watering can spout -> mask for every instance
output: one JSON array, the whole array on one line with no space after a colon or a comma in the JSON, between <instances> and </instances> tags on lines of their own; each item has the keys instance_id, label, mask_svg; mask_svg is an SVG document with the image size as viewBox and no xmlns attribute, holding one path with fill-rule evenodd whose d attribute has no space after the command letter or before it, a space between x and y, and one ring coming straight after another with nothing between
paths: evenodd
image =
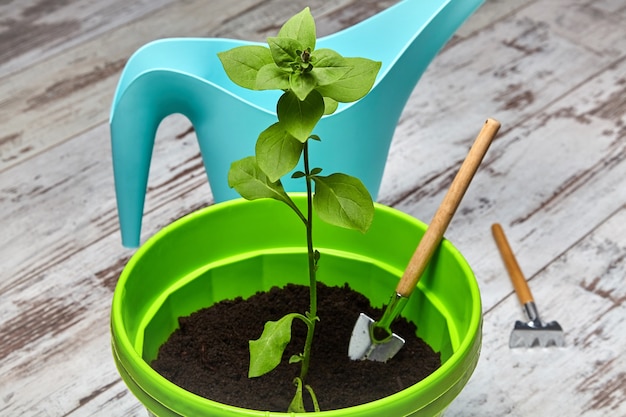
<instances>
[{"instance_id":1,"label":"watering can spout","mask_svg":"<svg viewBox=\"0 0 626 417\"><path fill-rule=\"evenodd\" d=\"M227 172L232 162L254 153L254 146L259 133L276 121L275 107L279 92L246 90L233 84L222 69L216 53L253 42L211 38L161 39L141 47L129 60L120 78L112 105L110 121L114 175L122 242L126 246L134 247L139 245L148 174L156 130L163 118L174 113L183 113L194 126L214 200L218 202L239 197L227 184ZM382 62L382 67L371 92L357 103L341 104L336 112L323 118L316 127L316 134L323 139L312 151L312 163L330 173L340 171L360 178L375 199L379 189L392 137L403 109L415 85L432 59L463 22L480 6L484 0L404 0L380 13L349 28L318 40L316 48L331 48L348 57L361 56ZM304 191L300 182L288 179L283 184L288 191Z\"/></svg>"}]
</instances>

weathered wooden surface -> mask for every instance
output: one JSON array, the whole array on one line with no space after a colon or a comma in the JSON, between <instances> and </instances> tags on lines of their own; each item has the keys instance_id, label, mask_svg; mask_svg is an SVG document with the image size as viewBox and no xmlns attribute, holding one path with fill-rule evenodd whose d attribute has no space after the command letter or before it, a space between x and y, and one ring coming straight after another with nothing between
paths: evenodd
<instances>
[{"instance_id":1,"label":"weathered wooden surface","mask_svg":"<svg viewBox=\"0 0 626 417\"><path fill-rule=\"evenodd\" d=\"M428 222L482 122L489 115L504 124L447 234L466 256L479 279L484 303L484 341L481 359L473 378L445 415L450 416L626 416L625 304L626 242L626 4L621 0L526 0L522 1L488 0L435 59L413 93L396 132L379 199ZM180 1L9 0L0 3L0 231L0 416L144 416L145 412L120 380L110 357L108 320L111 296L118 274L132 251L121 248L113 192L107 118L116 82L127 58L136 48L152 39L173 36L219 36L259 40L274 32L283 20L307 4L304 0ZM185 118L172 116L160 128L151 172L142 239L176 218L212 202L194 136ZM559 320L566 332L566 349L509 350L507 342L513 321L523 317L488 229L493 222L501 222L532 288L544 318ZM322 35L348 26L396 2L343 0L334 2L311 1Z\"/></svg>"}]
</instances>

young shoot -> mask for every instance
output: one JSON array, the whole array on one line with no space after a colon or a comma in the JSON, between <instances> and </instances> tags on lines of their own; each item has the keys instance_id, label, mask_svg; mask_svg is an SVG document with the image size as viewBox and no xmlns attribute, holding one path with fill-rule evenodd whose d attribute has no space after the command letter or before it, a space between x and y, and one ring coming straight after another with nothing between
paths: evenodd
<instances>
[{"instance_id":1,"label":"young shoot","mask_svg":"<svg viewBox=\"0 0 626 417\"><path fill-rule=\"evenodd\" d=\"M259 339L250 341L250 360L248 376L252 378L266 374L278 366L290 339L293 319L301 320L307 327L306 341L301 353L290 358L289 363L300 364L300 371L294 382L297 390L287 411L304 412L303 393L309 393L316 411L320 409L312 387L306 383L317 316L317 286L316 275L320 254L313 245L313 211L323 221L333 225L365 232L371 224L374 214L372 198L360 179L341 173L333 173L324 177L321 167L310 167L310 142L322 140L314 134L314 129L323 116L335 113L339 102L355 102L369 93L382 63L363 58L344 57L331 49L316 49L316 26L308 7L285 22L276 37L267 38L268 46L242 46L217 54L229 78L239 86L254 90L281 90L282 94L276 105L277 121L260 133L255 146L255 154L232 163L228 176L228 185L248 200L271 198L282 202L291 208L304 224L306 231L310 296L309 311L303 313L290 313L278 320L267 322ZM295 204L283 187L280 179L291 173L292 178L304 180L307 197L307 207L302 209ZM294 172L301 160L303 169ZM346 132L337 132L336 141Z\"/></svg>"}]
</instances>

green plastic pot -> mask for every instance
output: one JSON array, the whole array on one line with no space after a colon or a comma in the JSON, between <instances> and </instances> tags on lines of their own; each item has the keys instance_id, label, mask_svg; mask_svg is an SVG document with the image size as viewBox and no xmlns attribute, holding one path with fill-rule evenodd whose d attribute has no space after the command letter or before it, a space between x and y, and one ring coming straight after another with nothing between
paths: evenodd
<instances>
[{"instance_id":1,"label":"green plastic pot","mask_svg":"<svg viewBox=\"0 0 626 417\"><path fill-rule=\"evenodd\" d=\"M167 380L149 366L159 348L176 328L179 318L219 301L252 294L289 283L308 284L304 230L300 220L283 204L273 200L232 200L193 213L169 225L149 239L129 261L121 275L114 293L111 314L112 345L114 360L125 383L151 414L161 417L177 416L262 417L296 416L300 414L243 409L215 402L190 393ZM419 336L441 353L442 366L422 381L389 397L349 408L306 414L324 417L355 416L363 417L439 416L466 384L477 364L481 342L481 304L478 286L470 267L449 241L443 240L402 314L417 325ZM423 223L397 210L377 204L374 222L367 234L334 227L316 220L315 243L324 258L317 275L319 280L329 285L343 285L346 281L355 290L367 296L375 307L386 303L426 227ZM305 195L295 195L296 204L305 203Z\"/></svg>"}]
</instances>

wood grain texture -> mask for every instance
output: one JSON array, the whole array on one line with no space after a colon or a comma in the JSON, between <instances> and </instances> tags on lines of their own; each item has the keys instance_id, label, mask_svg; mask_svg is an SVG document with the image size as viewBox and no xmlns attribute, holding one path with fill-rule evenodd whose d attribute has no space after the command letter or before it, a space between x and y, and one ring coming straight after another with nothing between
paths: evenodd
<instances>
[{"instance_id":1,"label":"wood grain texture","mask_svg":"<svg viewBox=\"0 0 626 417\"><path fill-rule=\"evenodd\" d=\"M445 416L473 417L566 415L592 417L626 415L625 319L626 219L626 7L623 0L487 0L438 55L414 90L395 133L379 200L429 222L485 118L494 116L503 126L445 234L466 256L479 281L484 307L484 340L480 362L467 387L453 403ZM119 273L133 252L121 247L115 207L107 120L114 89L126 60L139 46L151 40L171 36L216 36L260 40L273 33L286 18L309 3L316 15L321 36L349 26L393 4L395 0L311 0L172 1L12 0L0 2L0 321L0 416L145 416L145 411L121 381L111 358L108 320L112 293ZM149 180L142 240L177 218L213 202L193 130L184 116L168 117L159 128ZM509 350L507 341L514 321L524 317L488 228L496 221L502 224L544 319L559 321L566 333L565 349Z\"/></svg>"},{"instance_id":2,"label":"wood grain texture","mask_svg":"<svg viewBox=\"0 0 626 417\"><path fill-rule=\"evenodd\" d=\"M626 251L626 207L622 206L566 252L549 262L532 280L533 290L541 315L548 320L557 320L565 330L566 347L559 349L548 348L511 350L507 345L514 321L522 318L518 300L513 294L503 299L500 304L485 314L483 353L473 378L448 411L447 416L479 417L547 415L614 416L623 415L625 410L623 402L626 389L624 349L626 337L622 330L626 316L626 293L623 282L626 271L625 255Z\"/></svg>"}]
</instances>

